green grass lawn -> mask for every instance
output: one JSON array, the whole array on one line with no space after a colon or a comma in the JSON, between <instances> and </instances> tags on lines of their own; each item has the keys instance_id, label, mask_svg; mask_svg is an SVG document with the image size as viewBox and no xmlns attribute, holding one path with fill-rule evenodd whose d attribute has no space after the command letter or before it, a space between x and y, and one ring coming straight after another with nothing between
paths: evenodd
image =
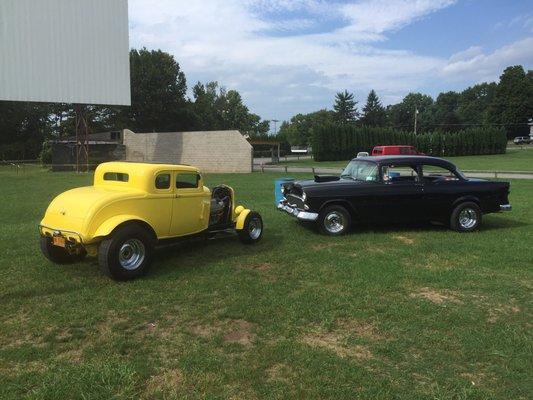
<instances>
[{"instance_id":1,"label":"green grass lawn","mask_svg":"<svg viewBox=\"0 0 533 400\"><path fill-rule=\"evenodd\" d=\"M457 165L460 169L472 171L478 170L489 171L533 171L533 151L527 150L511 149L513 150L507 150L507 154L492 155L469 156L453 157L444 157ZM298 166L332 167L341 168L345 167L348 161L316 162L310 159L303 160L292 160L280 162L281 165Z\"/></svg>"},{"instance_id":2,"label":"green grass lawn","mask_svg":"<svg viewBox=\"0 0 533 400\"><path fill-rule=\"evenodd\" d=\"M266 227L263 241L255 246L244 246L233 237L185 243L159 250L149 275L133 282L117 283L103 276L93 260L69 266L55 266L40 256L36 227L49 201L62 190L90 183L90 176L32 170L17 176L7 168L0 169L0 397L4 399L160 399L182 398L191 399L527 399L532 398L533 343L532 339L533 181L512 181L512 213L486 216L481 231L465 235L434 226L409 226L361 227L343 238L325 238L273 208L273 180L277 174L208 175L208 184L227 183L236 189L238 201L262 213Z\"/></svg>"}]
</instances>

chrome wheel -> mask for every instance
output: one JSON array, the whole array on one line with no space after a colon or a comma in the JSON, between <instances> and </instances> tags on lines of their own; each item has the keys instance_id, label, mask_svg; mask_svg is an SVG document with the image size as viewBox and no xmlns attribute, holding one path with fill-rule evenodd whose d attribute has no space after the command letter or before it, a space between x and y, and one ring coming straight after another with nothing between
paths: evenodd
<instances>
[{"instance_id":1,"label":"chrome wheel","mask_svg":"<svg viewBox=\"0 0 533 400\"><path fill-rule=\"evenodd\" d=\"M459 223L462 229L470 229L476 225L478 220L478 216L476 210L472 209L473 208L466 207L460 211L458 219L459 219Z\"/></svg>"},{"instance_id":2,"label":"chrome wheel","mask_svg":"<svg viewBox=\"0 0 533 400\"><path fill-rule=\"evenodd\" d=\"M250 220L248 228L250 238L254 240L258 239L260 237L262 230L262 221L258 218L255 217Z\"/></svg>"},{"instance_id":3,"label":"chrome wheel","mask_svg":"<svg viewBox=\"0 0 533 400\"><path fill-rule=\"evenodd\" d=\"M138 239L133 238L125 241L122 245L119 251L119 262L122 267L127 270L134 270L138 268L143 262L145 258L145 247L142 241Z\"/></svg>"},{"instance_id":4,"label":"chrome wheel","mask_svg":"<svg viewBox=\"0 0 533 400\"><path fill-rule=\"evenodd\" d=\"M343 230L346 224L345 218L343 214L337 211L332 211L325 216L324 221L324 226L327 231L333 234L337 234Z\"/></svg>"}]
</instances>

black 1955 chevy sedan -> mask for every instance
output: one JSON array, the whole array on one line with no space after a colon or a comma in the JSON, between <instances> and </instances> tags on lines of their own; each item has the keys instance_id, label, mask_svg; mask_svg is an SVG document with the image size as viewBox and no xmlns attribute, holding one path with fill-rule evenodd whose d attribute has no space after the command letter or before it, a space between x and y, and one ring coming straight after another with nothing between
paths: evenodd
<instances>
[{"instance_id":1,"label":"black 1955 chevy sedan","mask_svg":"<svg viewBox=\"0 0 533 400\"><path fill-rule=\"evenodd\" d=\"M467 178L455 165L443 159L425 156L379 156L353 159L339 176L315 176L314 180L297 181L283 184L282 191L284 198L278 205L278 209L283 210L302 221L316 221L321 231L328 235L341 235L348 231L353 222L386 222L435 221L449 225L452 229L462 232L474 231L480 225L483 214L512 209L508 199L510 183L506 182L496 182L479 179Z\"/></svg>"}]
</instances>

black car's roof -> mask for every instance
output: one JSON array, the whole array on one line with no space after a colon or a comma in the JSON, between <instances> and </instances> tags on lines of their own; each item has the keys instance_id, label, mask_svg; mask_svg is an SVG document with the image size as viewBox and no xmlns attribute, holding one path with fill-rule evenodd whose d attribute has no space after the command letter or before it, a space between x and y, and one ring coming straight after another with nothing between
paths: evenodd
<instances>
[{"instance_id":1,"label":"black car's roof","mask_svg":"<svg viewBox=\"0 0 533 400\"><path fill-rule=\"evenodd\" d=\"M352 161L365 161L382 164L385 163L404 163L423 164L427 164L437 166L441 166L450 169L454 170L456 169L455 165L448 161L444 159L436 157L415 155L390 155L388 156L375 156L361 157L352 159Z\"/></svg>"}]
</instances>

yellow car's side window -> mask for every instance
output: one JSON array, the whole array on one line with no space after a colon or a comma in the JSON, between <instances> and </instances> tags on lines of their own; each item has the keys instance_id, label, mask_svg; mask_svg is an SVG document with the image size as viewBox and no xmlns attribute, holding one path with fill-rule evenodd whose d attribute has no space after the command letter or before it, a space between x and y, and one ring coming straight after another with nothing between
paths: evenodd
<instances>
[{"instance_id":1,"label":"yellow car's side window","mask_svg":"<svg viewBox=\"0 0 533 400\"><path fill-rule=\"evenodd\" d=\"M198 188L199 178L199 174L198 174L194 172L179 172L176 176L176 188L179 189L193 189Z\"/></svg>"}]
</instances>

